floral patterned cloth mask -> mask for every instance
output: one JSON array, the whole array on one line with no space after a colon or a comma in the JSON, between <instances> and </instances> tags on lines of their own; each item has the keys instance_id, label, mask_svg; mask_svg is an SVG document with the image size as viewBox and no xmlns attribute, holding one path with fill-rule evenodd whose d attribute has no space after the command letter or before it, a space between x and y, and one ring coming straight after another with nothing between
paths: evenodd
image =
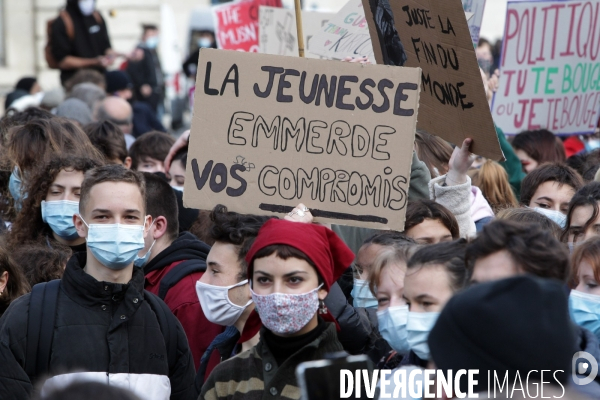
<instances>
[{"instance_id":1,"label":"floral patterned cloth mask","mask_svg":"<svg viewBox=\"0 0 600 400\"><path fill-rule=\"evenodd\" d=\"M322 283L319 287L307 293L299 294L273 293L268 295L258 295L251 289L252 298L256 306L257 311L264 326L275 333L282 334L292 334L296 333L306 326L316 313L319 306L318 290L324 285Z\"/></svg>"}]
</instances>

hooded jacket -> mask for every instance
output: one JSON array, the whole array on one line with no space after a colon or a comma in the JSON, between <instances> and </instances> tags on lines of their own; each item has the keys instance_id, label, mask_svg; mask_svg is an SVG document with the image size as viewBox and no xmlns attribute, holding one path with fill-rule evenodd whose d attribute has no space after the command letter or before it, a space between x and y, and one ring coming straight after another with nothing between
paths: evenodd
<instances>
[{"instance_id":1,"label":"hooded jacket","mask_svg":"<svg viewBox=\"0 0 600 400\"><path fill-rule=\"evenodd\" d=\"M216 336L224 331L225 327L209 322L204 315L196 291L196 283L202 276L204 272L194 272L176 283L168 292L164 300L167 305L180 322L187 336L196 369L199 367L201 357ZM161 282L164 277L184 261L191 260L197 260L202 270L206 271L206 258L211 247L201 241L189 232L184 232L168 247L158 254L143 268L146 278L145 289L158 295Z\"/></svg>"},{"instance_id":2,"label":"hooded jacket","mask_svg":"<svg viewBox=\"0 0 600 400\"><path fill-rule=\"evenodd\" d=\"M104 55L111 45L105 21L99 24L94 15L84 16L79 9L78 0L67 0L66 10L70 16L73 23L74 33L74 38L72 41L68 36L64 22L61 18L57 18L52 25L51 35L52 53L57 62L61 62L66 56L73 56L83 58L94 58ZM75 74L78 70L61 70L61 82L63 83ZM93 67L101 72L105 72L104 68L98 67Z\"/></svg>"},{"instance_id":3,"label":"hooded jacket","mask_svg":"<svg viewBox=\"0 0 600 400\"><path fill-rule=\"evenodd\" d=\"M77 253L69 260L60 284L55 323L48 373L51 378L44 385L64 385L76 379L99 381L129 389L144 399L194 399L196 395L193 364L185 334L179 323L175 319L172 324L177 326L177 359L171 372L168 363L167 348L157 317L146 298L151 295L143 290L143 272L135 267L129 284L118 284L98 281L84 271L83 267L86 263L86 253ZM33 386L25 370L27 342L27 328L30 293L14 301L0 320L0 393L10 393L11 400L29 399Z\"/></svg>"}]
</instances>

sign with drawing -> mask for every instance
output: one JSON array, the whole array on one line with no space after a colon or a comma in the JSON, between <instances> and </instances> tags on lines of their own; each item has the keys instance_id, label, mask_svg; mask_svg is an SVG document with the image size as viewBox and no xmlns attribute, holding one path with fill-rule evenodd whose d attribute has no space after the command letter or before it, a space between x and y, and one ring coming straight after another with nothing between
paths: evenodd
<instances>
[{"instance_id":1,"label":"sign with drawing","mask_svg":"<svg viewBox=\"0 0 600 400\"><path fill-rule=\"evenodd\" d=\"M199 60L195 108L191 131L184 197L185 206L210 210L217 204L223 204L233 211L242 213L267 214L288 213L300 202L308 206L318 222L402 230L404 223L420 88L421 69L359 64L208 49L201 49Z\"/></svg>"}]
</instances>

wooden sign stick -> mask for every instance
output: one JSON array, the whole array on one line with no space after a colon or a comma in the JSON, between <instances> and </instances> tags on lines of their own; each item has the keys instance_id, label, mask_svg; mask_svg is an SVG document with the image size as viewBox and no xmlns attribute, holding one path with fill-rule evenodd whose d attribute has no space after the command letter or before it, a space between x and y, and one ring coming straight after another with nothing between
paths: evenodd
<instances>
[{"instance_id":1,"label":"wooden sign stick","mask_svg":"<svg viewBox=\"0 0 600 400\"><path fill-rule=\"evenodd\" d=\"M295 9L296 19L297 33L298 45L299 57L304 57L304 40L302 23L301 4L301 0L295 0Z\"/></svg>"}]
</instances>

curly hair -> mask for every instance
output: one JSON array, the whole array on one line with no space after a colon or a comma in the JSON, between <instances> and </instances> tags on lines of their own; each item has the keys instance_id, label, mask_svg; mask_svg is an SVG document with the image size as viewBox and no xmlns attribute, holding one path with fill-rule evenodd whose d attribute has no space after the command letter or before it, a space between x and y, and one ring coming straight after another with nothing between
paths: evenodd
<instances>
[{"instance_id":1,"label":"curly hair","mask_svg":"<svg viewBox=\"0 0 600 400\"><path fill-rule=\"evenodd\" d=\"M72 254L72 250L67 246L56 246L50 247L44 243L31 243L21 246L13 252L12 257L16 265L18 265L23 272L28 282L31 287L42 282L48 282L55 279L60 279L63 275L66 264Z\"/></svg>"},{"instance_id":2,"label":"curly hair","mask_svg":"<svg viewBox=\"0 0 600 400\"><path fill-rule=\"evenodd\" d=\"M92 144L87 136L78 126L66 119L57 117L49 120L36 119L24 125L15 127L10 130L10 137L6 153L12 165L18 166L21 171L21 175L28 180L30 175L35 175L39 167L45 165L54 155L59 154L88 158L102 161L103 157L100 153Z\"/></svg>"},{"instance_id":3,"label":"curly hair","mask_svg":"<svg viewBox=\"0 0 600 400\"><path fill-rule=\"evenodd\" d=\"M30 288L21 271L14 261L4 244L0 244L0 276L5 272L8 272L8 281L5 293L0 298L0 316L1 316L13 300L28 292Z\"/></svg>"},{"instance_id":4,"label":"curly hair","mask_svg":"<svg viewBox=\"0 0 600 400\"><path fill-rule=\"evenodd\" d=\"M74 157L54 156L51 161L32 178L26 188L28 195L24 200L23 207L12 227L9 239L9 245L12 250L25 243L38 240L47 237L52 240L51 229L42 219L41 212L41 203L46 197L49 188L62 170L70 170L79 171L84 173L89 170L102 165L99 161L92 159L80 157Z\"/></svg>"},{"instance_id":5,"label":"curly hair","mask_svg":"<svg viewBox=\"0 0 600 400\"><path fill-rule=\"evenodd\" d=\"M241 279L246 279L247 275L247 265L245 258L257 235L262 225L275 216L265 216L241 214L233 212L229 212L225 206L218 204L212 211L210 217L212 224L210 231L210 235L212 240L235 245L238 250L238 260L242 266L242 270L240 274Z\"/></svg>"}]
</instances>

